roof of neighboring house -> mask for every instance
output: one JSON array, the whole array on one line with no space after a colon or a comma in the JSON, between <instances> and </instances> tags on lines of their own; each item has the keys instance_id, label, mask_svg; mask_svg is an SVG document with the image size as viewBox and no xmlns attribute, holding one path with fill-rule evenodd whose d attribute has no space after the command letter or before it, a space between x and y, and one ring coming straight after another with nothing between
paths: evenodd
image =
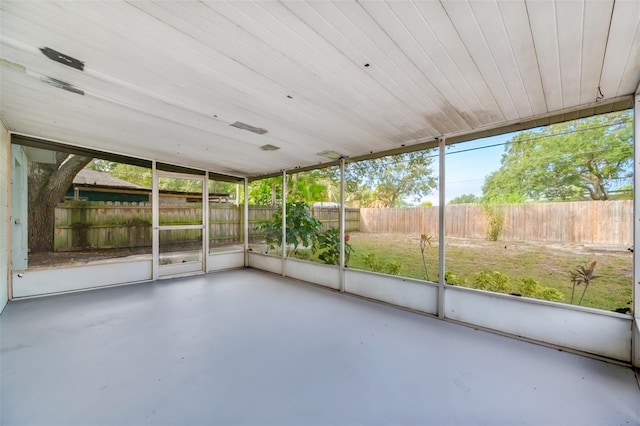
<instances>
[{"instance_id":1,"label":"roof of neighboring house","mask_svg":"<svg viewBox=\"0 0 640 426\"><path fill-rule=\"evenodd\" d=\"M148 189L126 181L95 170L87 169L82 169L73 180L73 185L88 185L108 187L128 188L135 189Z\"/></svg>"}]
</instances>

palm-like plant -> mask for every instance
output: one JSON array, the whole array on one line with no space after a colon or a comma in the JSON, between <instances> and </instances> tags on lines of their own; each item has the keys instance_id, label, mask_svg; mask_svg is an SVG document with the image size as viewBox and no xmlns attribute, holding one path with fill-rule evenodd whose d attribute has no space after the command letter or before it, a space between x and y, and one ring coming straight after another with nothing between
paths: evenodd
<instances>
[{"instance_id":1,"label":"palm-like plant","mask_svg":"<svg viewBox=\"0 0 640 426\"><path fill-rule=\"evenodd\" d=\"M577 285L584 284L584 289L579 301L578 305L581 305L585 294L588 287L591 282L600 277L594 274L596 263L596 261L593 261L590 265L586 266L580 266L574 270L570 271L570 278L573 285L572 290L571 303L573 304L575 289Z\"/></svg>"},{"instance_id":2,"label":"palm-like plant","mask_svg":"<svg viewBox=\"0 0 640 426\"><path fill-rule=\"evenodd\" d=\"M429 280L427 267L425 257L425 251L427 247L432 245L432 241L433 237L423 233L422 235L421 233L420 247L422 258L423 265L425 272L425 276L426 280Z\"/></svg>"}]
</instances>

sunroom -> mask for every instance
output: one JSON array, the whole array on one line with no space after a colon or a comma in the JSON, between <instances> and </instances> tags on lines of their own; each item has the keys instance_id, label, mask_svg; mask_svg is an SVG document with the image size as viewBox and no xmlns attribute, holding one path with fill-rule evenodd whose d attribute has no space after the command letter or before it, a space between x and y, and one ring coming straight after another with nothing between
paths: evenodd
<instances>
[{"instance_id":1,"label":"sunroom","mask_svg":"<svg viewBox=\"0 0 640 426\"><path fill-rule=\"evenodd\" d=\"M0 242L1 424L640 424L640 392L635 374L640 364L640 255L633 250L640 244L636 137L640 124L640 2L630 1L466 1L223 2L149 1L120 2L2 1L0 23L0 221L6 229Z\"/></svg>"}]
</instances>

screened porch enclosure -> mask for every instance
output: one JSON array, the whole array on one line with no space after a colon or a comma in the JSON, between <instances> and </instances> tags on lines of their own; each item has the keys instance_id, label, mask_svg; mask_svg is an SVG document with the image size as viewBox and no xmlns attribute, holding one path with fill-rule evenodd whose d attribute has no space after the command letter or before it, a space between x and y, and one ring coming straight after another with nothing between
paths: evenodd
<instances>
[{"instance_id":1,"label":"screened porch enclosure","mask_svg":"<svg viewBox=\"0 0 640 426\"><path fill-rule=\"evenodd\" d=\"M2 1L0 16L0 314L2 423L137 424L176 423L369 424L640 424L640 390L635 382L640 364L640 154L640 2L620 0L589 1L289 1L273 2L99 1L90 3Z\"/></svg>"}]
</instances>

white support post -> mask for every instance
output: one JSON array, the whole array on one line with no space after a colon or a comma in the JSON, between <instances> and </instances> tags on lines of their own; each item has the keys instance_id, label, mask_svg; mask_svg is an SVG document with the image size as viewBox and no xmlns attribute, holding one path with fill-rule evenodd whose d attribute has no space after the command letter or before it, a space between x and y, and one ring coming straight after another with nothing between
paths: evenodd
<instances>
[{"instance_id":1,"label":"white support post","mask_svg":"<svg viewBox=\"0 0 640 426\"><path fill-rule=\"evenodd\" d=\"M249 247L249 213L248 204L249 194L248 196L249 188L249 180L245 176L244 181L244 190L243 211L243 215L244 219L243 223L244 237L244 266L249 267L248 255Z\"/></svg>"},{"instance_id":2,"label":"white support post","mask_svg":"<svg viewBox=\"0 0 640 426\"><path fill-rule=\"evenodd\" d=\"M285 277L286 275L286 251L287 246L286 239L286 216L287 212L286 207L286 198L287 186L286 179L287 175L285 170L283 170L282 175L282 242L281 246L282 266L282 276Z\"/></svg>"},{"instance_id":3,"label":"white support post","mask_svg":"<svg viewBox=\"0 0 640 426\"><path fill-rule=\"evenodd\" d=\"M151 200L152 206L152 256L153 260L152 271L152 277L154 281L158 279L159 275L159 197L159 183L156 166L156 161L152 161L152 196Z\"/></svg>"},{"instance_id":4,"label":"white support post","mask_svg":"<svg viewBox=\"0 0 640 426\"><path fill-rule=\"evenodd\" d=\"M634 176L633 197L634 201L633 220L633 288L632 305L634 320L632 336L632 362L635 367L640 367L640 334L638 331L640 327L640 223L640 124L640 86L634 100Z\"/></svg>"},{"instance_id":5,"label":"white support post","mask_svg":"<svg viewBox=\"0 0 640 426\"><path fill-rule=\"evenodd\" d=\"M13 135L9 134L9 140L6 149L6 163L4 168L6 173L5 177L8 184L7 187L7 194L6 217L8 218L5 231L7 248L7 257L6 261L7 265L7 300L9 301L13 300L13 274L12 269L13 265L12 261L13 257L12 246L12 238L16 238L16 236L12 234L12 225L15 219L12 212L12 203L14 203L13 196L13 187L14 183L12 179L14 162L12 155L13 147L11 139Z\"/></svg>"},{"instance_id":6,"label":"white support post","mask_svg":"<svg viewBox=\"0 0 640 426\"><path fill-rule=\"evenodd\" d=\"M445 148L446 146L444 137L439 140L439 175L438 179L439 189L439 235L438 239L439 251L439 271L438 294L438 317L443 319L445 315L445 198Z\"/></svg>"},{"instance_id":7,"label":"white support post","mask_svg":"<svg viewBox=\"0 0 640 426\"><path fill-rule=\"evenodd\" d=\"M340 231L340 244L339 267L339 290L344 293L345 290L345 249L346 221L345 216L346 212L345 201L345 159L341 157L340 164L340 223L339 227Z\"/></svg>"},{"instance_id":8,"label":"white support post","mask_svg":"<svg viewBox=\"0 0 640 426\"><path fill-rule=\"evenodd\" d=\"M205 273L209 272L207 258L208 260L210 241L210 236L209 211L210 207L209 200L209 187L208 172L205 172L205 176L203 182L203 188L202 198L203 208L202 213L203 217L202 218L204 227L202 231L204 235L202 237L202 269Z\"/></svg>"}]
</instances>

